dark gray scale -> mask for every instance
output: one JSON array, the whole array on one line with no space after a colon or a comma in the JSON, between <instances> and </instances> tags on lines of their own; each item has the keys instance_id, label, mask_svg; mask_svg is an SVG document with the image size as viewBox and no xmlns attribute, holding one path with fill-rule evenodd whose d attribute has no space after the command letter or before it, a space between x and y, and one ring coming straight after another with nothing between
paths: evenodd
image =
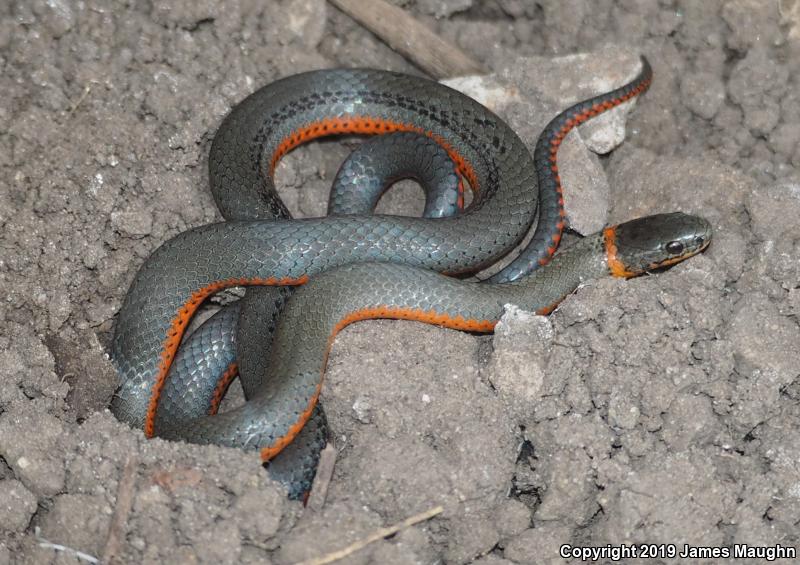
<instances>
[{"instance_id":1,"label":"dark gray scale","mask_svg":"<svg viewBox=\"0 0 800 565\"><path fill-rule=\"evenodd\" d=\"M184 341L174 362L162 394L156 421L156 429L172 426L184 427L193 420L208 414L219 378L235 360L235 330L240 308L239 302L224 307L208 319ZM326 418L321 406L317 406L308 422L291 445L278 454L269 464L269 476L286 487L291 499L301 499L309 490L315 474L321 450L327 442L328 435ZM271 333L268 340L271 346L272 337Z\"/></svg>"},{"instance_id":2,"label":"dark gray scale","mask_svg":"<svg viewBox=\"0 0 800 565\"><path fill-rule=\"evenodd\" d=\"M401 180L410 179L418 182L425 195L424 218L450 217L458 212L460 178L455 165L445 149L430 137L413 132L399 132L370 138L351 153L339 169L332 186L327 215L372 214L380 199L393 184Z\"/></svg>"},{"instance_id":3,"label":"dark gray scale","mask_svg":"<svg viewBox=\"0 0 800 565\"><path fill-rule=\"evenodd\" d=\"M200 415L208 415L218 380L235 361L235 327L239 316L240 304L236 302L221 309L207 320L185 339L174 360L165 386L162 392L156 419L156 428L160 427L165 420L171 420L185 422Z\"/></svg>"}]
</instances>

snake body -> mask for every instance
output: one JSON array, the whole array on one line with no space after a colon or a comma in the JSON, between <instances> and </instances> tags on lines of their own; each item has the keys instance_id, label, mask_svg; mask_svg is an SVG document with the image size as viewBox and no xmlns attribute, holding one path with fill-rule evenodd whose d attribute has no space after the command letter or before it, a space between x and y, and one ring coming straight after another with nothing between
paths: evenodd
<instances>
[{"instance_id":1,"label":"snake body","mask_svg":"<svg viewBox=\"0 0 800 565\"><path fill-rule=\"evenodd\" d=\"M653 75L644 59L641 75L623 87L572 106L551 121L538 140L533 156L508 125L475 101L438 83L397 73L369 70L314 71L282 79L257 91L232 110L215 136L210 157L210 181L218 206L228 221L192 229L166 242L149 257L134 278L119 314L111 352L121 379L111 407L119 419L166 438L260 449L265 461L287 447L314 414L332 339L341 328L356 320L379 317L411 319L472 331L491 331L507 301L545 313L584 281L608 274L628 276L693 255L709 243L710 229L704 220L683 214L661 215L626 223L585 238L530 275L530 270L551 260L560 240L565 218L556 155L562 140L574 126L645 91ZM449 155L474 192L473 202L463 214L450 218L430 219L361 214L292 221L274 189L272 174L279 159L292 148L311 139L333 134L413 132L433 139ZM248 401L238 409L214 416L197 417L193 409L181 417L159 417L170 371L188 321L204 299L223 288L239 285L304 285L293 297L277 289L257 289L277 308L286 300L286 313L278 320L273 355L246 387ZM492 263L520 241L539 212L532 242L520 256L493 279L507 284L475 284L439 275L473 272ZM264 311L244 323L248 309L265 303L247 298L241 306L245 338L252 340Z\"/></svg>"},{"instance_id":2,"label":"snake body","mask_svg":"<svg viewBox=\"0 0 800 565\"><path fill-rule=\"evenodd\" d=\"M168 439L181 439L196 443L212 443L236 447L260 447L263 460L268 460L282 450L308 420L319 396L328 355L334 337L342 328L355 321L374 318L387 318L416 320L457 329L480 332L491 332L503 312L504 304L513 303L526 310L547 313L581 284L605 275L632 276L684 258L702 249L710 239L710 229L706 221L680 212L647 217L622 224L585 238L556 256L550 264L515 282L503 284L477 284L452 278L422 268L390 263L365 263L342 266L313 277L289 299L276 331L270 373L273 377L256 396L238 408L226 413L192 420L191 425L165 426L158 434ZM672 253L664 249L669 244L680 252ZM276 413L292 414L289 418L277 418Z\"/></svg>"},{"instance_id":3,"label":"snake body","mask_svg":"<svg viewBox=\"0 0 800 565\"><path fill-rule=\"evenodd\" d=\"M292 287L251 287L243 299L223 307L183 340L162 389L155 424L156 430L183 426L199 416L216 414L229 385L239 375L246 399L251 399L261 388L268 374L275 327ZM409 178L416 180L424 191L426 203L422 216L428 218L453 216L463 208L463 185L454 164L444 149L429 137L411 131L371 137L355 149L344 161L332 185L327 215L356 214L373 214L381 195L398 180ZM316 471L319 456L328 439L327 423L322 406L318 405L301 431L288 447L269 462L269 475L288 489L290 498L299 499L307 493Z\"/></svg>"}]
</instances>

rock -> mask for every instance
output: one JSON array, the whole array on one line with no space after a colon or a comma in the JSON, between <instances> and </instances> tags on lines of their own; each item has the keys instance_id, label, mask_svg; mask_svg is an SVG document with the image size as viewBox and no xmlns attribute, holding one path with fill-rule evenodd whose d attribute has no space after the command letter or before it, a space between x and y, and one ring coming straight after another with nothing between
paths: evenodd
<instances>
[{"instance_id":1,"label":"rock","mask_svg":"<svg viewBox=\"0 0 800 565\"><path fill-rule=\"evenodd\" d=\"M637 75L641 67L637 57L609 48L601 51L555 58L533 57L518 58L510 62L505 61L499 73L483 77L464 77L443 82L473 97L507 118L508 122L532 150L545 124L560 111L581 100L607 92L625 84ZM602 167L586 149L605 155L623 142L625 135L625 121L636 100L631 100L583 124L578 131L570 134L560 148L558 156L566 209L570 227L579 233L586 235L602 228L607 220L609 186ZM559 81L548 80L553 76L562 77Z\"/></svg>"},{"instance_id":2,"label":"rock","mask_svg":"<svg viewBox=\"0 0 800 565\"><path fill-rule=\"evenodd\" d=\"M25 530L37 509L37 497L26 488L19 480L9 479L0 480L0 530L9 533L21 532Z\"/></svg>"},{"instance_id":3,"label":"rock","mask_svg":"<svg viewBox=\"0 0 800 565\"><path fill-rule=\"evenodd\" d=\"M508 499L495 509L494 520L501 536L506 537L510 537L515 536L527 529L530 525L531 521L531 514L530 510L526 505L519 501L514 499Z\"/></svg>"},{"instance_id":4,"label":"rock","mask_svg":"<svg viewBox=\"0 0 800 565\"><path fill-rule=\"evenodd\" d=\"M557 107L562 110L582 100L608 92L625 84L637 76L641 69L639 57L633 53L621 51L613 46L596 51L552 58L539 57L519 58L506 66L501 74L505 80L518 85L522 93L537 92L549 101L555 102ZM582 139L590 150L598 154L607 154L622 143L625 138L625 124L629 113L637 102L633 99L579 126ZM558 80L551 79L559 76Z\"/></svg>"},{"instance_id":5,"label":"rock","mask_svg":"<svg viewBox=\"0 0 800 565\"><path fill-rule=\"evenodd\" d=\"M710 444L720 432L719 422L713 411L712 401L705 395L680 394L673 400L668 413L664 419L664 427L661 434L665 442L675 451L682 451L692 447L703 447Z\"/></svg>"},{"instance_id":6,"label":"rock","mask_svg":"<svg viewBox=\"0 0 800 565\"><path fill-rule=\"evenodd\" d=\"M709 120L715 116L726 99L725 86L720 77L709 72L697 72L695 73L687 73L681 77L680 89L683 103L694 113L700 117Z\"/></svg>"},{"instance_id":7,"label":"rock","mask_svg":"<svg viewBox=\"0 0 800 565\"><path fill-rule=\"evenodd\" d=\"M788 72L786 68L777 64L764 48L751 49L746 56L733 67L728 85L728 95L743 110L745 124L755 136L763 136L771 132L777 124L780 116L780 110L778 102L786 91L788 80Z\"/></svg>"},{"instance_id":8,"label":"rock","mask_svg":"<svg viewBox=\"0 0 800 565\"><path fill-rule=\"evenodd\" d=\"M52 507L43 517L41 521L41 533L42 537L52 542L61 543L65 540L69 540L68 545L74 549L98 557L103 548L107 534L113 510L104 497L100 496L81 494L63 494L54 498Z\"/></svg>"},{"instance_id":9,"label":"rock","mask_svg":"<svg viewBox=\"0 0 800 565\"><path fill-rule=\"evenodd\" d=\"M638 404L637 399L631 397L627 391L615 390L612 394L609 404L608 411L609 423L614 426L623 429L633 429L639 422L640 410Z\"/></svg>"},{"instance_id":10,"label":"rock","mask_svg":"<svg viewBox=\"0 0 800 565\"><path fill-rule=\"evenodd\" d=\"M751 226L754 233L758 238L764 241L775 241L785 236L793 238L800 235L796 222L788 221L789 218L800 218L800 179L785 179L765 188L751 191L747 196L745 203L751 219Z\"/></svg>"},{"instance_id":11,"label":"rock","mask_svg":"<svg viewBox=\"0 0 800 565\"><path fill-rule=\"evenodd\" d=\"M128 209L111 213L111 221L117 230L128 236L138 238L146 236L151 233L153 225L153 217L149 211L140 206L136 205Z\"/></svg>"},{"instance_id":12,"label":"rock","mask_svg":"<svg viewBox=\"0 0 800 565\"><path fill-rule=\"evenodd\" d=\"M800 129L797 128L795 123L784 122L777 125L770 133L768 138L770 147L785 158L789 160L795 155L800 144Z\"/></svg>"},{"instance_id":13,"label":"rock","mask_svg":"<svg viewBox=\"0 0 800 565\"><path fill-rule=\"evenodd\" d=\"M487 75L471 75L446 79L439 82L469 96L496 113L502 113L511 103L523 101L523 97L518 86L510 82L502 81L494 74Z\"/></svg>"},{"instance_id":14,"label":"rock","mask_svg":"<svg viewBox=\"0 0 800 565\"><path fill-rule=\"evenodd\" d=\"M513 305L507 305L505 313L496 327L493 339L493 353L485 371L489 381L498 392L516 418L524 420L531 412L533 407L540 398L547 365L547 361L554 336L552 325L547 318L523 311Z\"/></svg>"},{"instance_id":15,"label":"rock","mask_svg":"<svg viewBox=\"0 0 800 565\"><path fill-rule=\"evenodd\" d=\"M324 404L338 444L347 446L337 461L335 478L329 490L328 504L344 501L382 510L383 517L391 523L441 503L446 510L448 541L444 555L454 562L466 561L490 549L501 537L489 516L504 502L513 471L517 440L513 421L503 404L489 389L470 360L475 354L475 338L463 333L409 322L377 321L352 325L337 336L327 371ZM353 404L368 394L372 406L368 425L353 414ZM374 376L386 374L387 378L376 380ZM376 338L383 346L376 351Z\"/></svg>"},{"instance_id":16,"label":"rock","mask_svg":"<svg viewBox=\"0 0 800 565\"><path fill-rule=\"evenodd\" d=\"M717 526L721 516L729 515L735 505L738 489L717 472L714 464L700 452L694 450L688 453L671 454L632 468L621 467L619 476L612 478L601 473L596 482L606 488L599 493L597 501L609 518L593 527L593 543L600 545L623 539L635 541L646 540L650 543L669 543L671 536L678 535L683 542L693 545L719 544L724 542L724 534Z\"/></svg>"},{"instance_id":17,"label":"rock","mask_svg":"<svg viewBox=\"0 0 800 565\"><path fill-rule=\"evenodd\" d=\"M780 313L774 304L764 295L754 293L744 296L738 303L726 333L733 346L737 362L738 379L733 401L735 406L734 418L743 431L750 429L770 414L779 411L781 390L797 378L795 349L800 340L800 328L788 318Z\"/></svg>"},{"instance_id":18,"label":"rock","mask_svg":"<svg viewBox=\"0 0 800 565\"><path fill-rule=\"evenodd\" d=\"M279 13L283 13L288 20L288 29L298 37L306 49L314 49L320 42L325 32L327 19L326 15L327 3L323 0L291 0L287 5L283 6Z\"/></svg>"},{"instance_id":19,"label":"rock","mask_svg":"<svg viewBox=\"0 0 800 565\"><path fill-rule=\"evenodd\" d=\"M18 478L33 492L39 496L51 496L63 490L65 481L64 452L68 440L64 436L64 426L61 421L44 412L33 403L24 401L17 401L7 406L5 411L0 415L0 456L6 460Z\"/></svg>"},{"instance_id":20,"label":"rock","mask_svg":"<svg viewBox=\"0 0 800 565\"><path fill-rule=\"evenodd\" d=\"M334 549L342 548L368 535L382 526L380 517L368 508L354 501L329 502L320 513L310 513L305 515L303 520L284 537L280 547L275 555L277 563L295 563L324 555ZM372 544L363 551L353 555L349 558L355 565L370 562L370 556L385 541L377 544Z\"/></svg>"},{"instance_id":21,"label":"rock","mask_svg":"<svg viewBox=\"0 0 800 565\"><path fill-rule=\"evenodd\" d=\"M0 565L12 565L11 556L11 551L4 543L0 543Z\"/></svg>"},{"instance_id":22,"label":"rock","mask_svg":"<svg viewBox=\"0 0 800 565\"><path fill-rule=\"evenodd\" d=\"M534 521L562 521L579 526L585 525L598 508L594 498L595 493L593 464L588 455L582 449L563 449L554 452L547 460L544 480L546 485L541 504L534 514Z\"/></svg>"},{"instance_id":23,"label":"rock","mask_svg":"<svg viewBox=\"0 0 800 565\"><path fill-rule=\"evenodd\" d=\"M535 527L524 531L504 543L504 555L515 563L539 563L547 565L554 565L564 563L564 561L560 556L559 552L562 545L569 542L571 538L571 529L556 523L542 522Z\"/></svg>"},{"instance_id":24,"label":"rock","mask_svg":"<svg viewBox=\"0 0 800 565\"><path fill-rule=\"evenodd\" d=\"M33 8L35 13L42 18L44 24L51 33L53 38L56 39L62 36L71 30L75 24L76 19L72 2L68 0L53 0L46 2L37 2L33 3Z\"/></svg>"},{"instance_id":25,"label":"rock","mask_svg":"<svg viewBox=\"0 0 800 565\"><path fill-rule=\"evenodd\" d=\"M752 178L732 168L708 159L688 159L660 157L643 149L624 147L614 154L609 168L611 184L616 189L612 196L612 210L611 219L616 222L656 213L678 211L697 214L709 220L714 230L713 241L705 256L714 262L733 281L741 276L747 255L746 226L737 219L737 212L748 195L758 191L757 185Z\"/></svg>"},{"instance_id":26,"label":"rock","mask_svg":"<svg viewBox=\"0 0 800 565\"><path fill-rule=\"evenodd\" d=\"M780 16L778 2L769 2L765 3L758 0L732 0L724 3L721 15L732 31L727 38L727 43L730 48L742 52L754 46L778 46L785 42L784 35L779 26Z\"/></svg>"},{"instance_id":27,"label":"rock","mask_svg":"<svg viewBox=\"0 0 800 565\"><path fill-rule=\"evenodd\" d=\"M475 512L452 522L449 530L450 542L445 553L445 562L454 563L469 563L477 557L490 551L497 545L501 536L498 530L498 526L491 518L491 514Z\"/></svg>"},{"instance_id":28,"label":"rock","mask_svg":"<svg viewBox=\"0 0 800 565\"><path fill-rule=\"evenodd\" d=\"M444 18L448 18L454 14L467 11L473 6L473 0L417 0L417 8L424 13L439 19Z\"/></svg>"},{"instance_id":29,"label":"rock","mask_svg":"<svg viewBox=\"0 0 800 565\"><path fill-rule=\"evenodd\" d=\"M234 509L241 517L242 528L241 533L249 539L262 543L275 535L280 526L284 508L287 504L286 499L281 493L274 490L266 490L257 485L238 497Z\"/></svg>"}]
</instances>

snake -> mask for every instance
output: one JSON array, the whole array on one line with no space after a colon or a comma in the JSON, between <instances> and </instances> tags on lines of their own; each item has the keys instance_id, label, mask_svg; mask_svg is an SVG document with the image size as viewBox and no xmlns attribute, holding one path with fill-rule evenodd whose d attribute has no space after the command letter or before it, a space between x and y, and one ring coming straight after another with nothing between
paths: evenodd
<instances>
[{"instance_id":1,"label":"snake","mask_svg":"<svg viewBox=\"0 0 800 565\"><path fill-rule=\"evenodd\" d=\"M209 179L216 203L226 221L193 228L166 241L147 258L134 277L118 314L110 352L120 380L110 408L119 420L144 429L146 436L258 450L264 462L277 458L314 418L330 350L337 332L352 322L373 318L408 319L474 332L491 332L508 302L539 313L548 313L579 286L601 276L631 277L676 263L703 250L711 240L711 226L703 218L679 212L651 216L608 227L556 254L567 221L557 160L559 146L574 127L646 91L653 77L649 63L642 57L642 70L634 80L618 88L569 107L550 121L537 140L533 153L505 122L476 101L435 81L395 72L366 69L340 69L312 71L287 77L259 89L233 108L216 133L209 156ZM313 139L342 134L391 134L399 131L429 138L446 153L475 196L465 211L452 217L422 218L368 214L365 209L319 218L292 219L277 194L272 176L281 157L296 147ZM238 314L240 341L247 342L264 333L264 317L254 316L241 328L249 310L265 302L249 299L262 293L285 310L273 322L274 336L269 357L258 356L259 374L247 379L246 403L222 414L163 417L162 402L171 385L180 345L192 316L208 297L231 286L250 286ZM521 241L535 221L532 239L518 257L487 282L478 283L454 277L477 272L502 258ZM299 287L290 295L283 287Z\"/></svg>"},{"instance_id":2,"label":"snake","mask_svg":"<svg viewBox=\"0 0 800 565\"><path fill-rule=\"evenodd\" d=\"M292 287L265 287L251 290L243 299L224 306L200 325L184 339L171 367L160 400L155 423L156 428L180 425L203 414L216 414L229 385L238 375L246 398L250 398L258 389L266 369L264 361L269 359L277 321ZM413 179L420 185L425 196L424 218L451 217L464 208L464 183L446 151L429 137L410 131L370 137L351 152L342 164L331 186L328 215L355 214L372 214L383 194L398 180ZM321 451L328 442L328 426L322 406L318 405L309 420L292 443L268 463L269 477L285 486L291 499L304 499L315 475Z\"/></svg>"}]
</instances>

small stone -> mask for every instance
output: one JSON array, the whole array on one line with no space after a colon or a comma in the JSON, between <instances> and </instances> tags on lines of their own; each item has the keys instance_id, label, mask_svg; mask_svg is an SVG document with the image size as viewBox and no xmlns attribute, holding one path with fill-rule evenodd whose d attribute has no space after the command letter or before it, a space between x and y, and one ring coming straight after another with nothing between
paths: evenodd
<instances>
[{"instance_id":1,"label":"small stone","mask_svg":"<svg viewBox=\"0 0 800 565\"><path fill-rule=\"evenodd\" d=\"M372 406L369 400L366 396L360 396L355 401L352 406L354 414L357 420L363 424L369 424L371 421Z\"/></svg>"}]
</instances>

